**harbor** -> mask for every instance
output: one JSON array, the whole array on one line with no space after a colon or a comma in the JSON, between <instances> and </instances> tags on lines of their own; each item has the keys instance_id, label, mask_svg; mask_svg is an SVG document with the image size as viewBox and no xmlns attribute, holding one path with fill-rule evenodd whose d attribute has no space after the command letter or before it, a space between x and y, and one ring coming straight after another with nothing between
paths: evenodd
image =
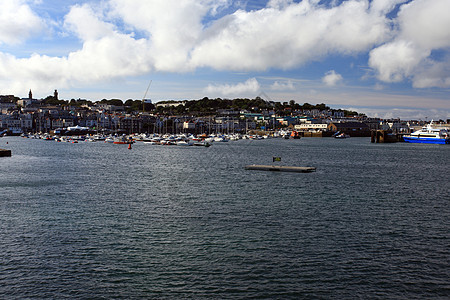
<instances>
[{"instance_id":1,"label":"harbor","mask_svg":"<svg viewBox=\"0 0 450 300\"><path fill-rule=\"evenodd\" d=\"M9 148L14 155L0 161L1 185L0 210L3 265L1 292L9 298L39 298L45 295L49 298L153 298L176 299L285 298L335 298L350 299L357 295L374 298L445 298L450 267L448 251L449 237L448 208L449 190L444 188L448 177L448 146L400 143L370 144L370 138L353 137L342 140L331 138L306 138L296 139L270 138L258 140L243 139L226 142L214 142L212 147L188 147L149 145L136 140L131 151L124 145L96 142L69 143L8 136L0 139L0 148ZM263 165L313 166L317 171L308 173L279 172L244 170L250 164ZM418 189L417 183L427 182ZM271 162L279 156L281 161Z\"/></svg>"}]
</instances>

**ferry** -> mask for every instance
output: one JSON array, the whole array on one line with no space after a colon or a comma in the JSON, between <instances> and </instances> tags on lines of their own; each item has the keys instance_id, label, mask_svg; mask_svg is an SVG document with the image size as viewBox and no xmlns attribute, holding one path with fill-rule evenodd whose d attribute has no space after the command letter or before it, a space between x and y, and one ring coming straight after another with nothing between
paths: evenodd
<instances>
[{"instance_id":1,"label":"ferry","mask_svg":"<svg viewBox=\"0 0 450 300\"><path fill-rule=\"evenodd\" d=\"M409 135L405 135L403 138L405 142L412 143L440 144L450 144L450 132L446 129L440 129L434 128L432 122L423 127L419 130L415 131Z\"/></svg>"}]
</instances>

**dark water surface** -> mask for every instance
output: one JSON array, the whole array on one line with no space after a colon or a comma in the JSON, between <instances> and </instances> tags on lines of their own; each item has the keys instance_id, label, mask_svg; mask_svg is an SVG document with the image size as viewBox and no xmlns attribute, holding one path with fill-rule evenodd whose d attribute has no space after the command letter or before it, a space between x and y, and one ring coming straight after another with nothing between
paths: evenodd
<instances>
[{"instance_id":1,"label":"dark water surface","mask_svg":"<svg viewBox=\"0 0 450 300\"><path fill-rule=\"evenodd\" d=\"M196 298L218 299L262 298L415 299L448 299L450 295L450 147L445 145L373 144L366 138L336 139L304 138L300 140L273 139L258 141L241 141L216 144L209 148L197 147L156 146L136 143L130 151L126 145L87 142L75 144L7 137L0 138L0 148L12 149L13 157L0 159L0 299L27 298ZM243 169L246 164L272 164L272 156L281 156L283 165L316 166L318 172L307 174L249 171Z\"/></svg>"}]
</instances>

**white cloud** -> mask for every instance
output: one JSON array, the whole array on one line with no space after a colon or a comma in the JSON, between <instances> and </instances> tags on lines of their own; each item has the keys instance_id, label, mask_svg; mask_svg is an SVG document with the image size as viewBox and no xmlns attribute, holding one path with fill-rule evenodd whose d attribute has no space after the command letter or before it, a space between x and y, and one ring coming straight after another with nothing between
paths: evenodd
<instances>
[{"instance_id":1,"label":"white cloud","mask_svg":"<svg viewBox=\"0 0 450 300\"><path fill-rule=\"evenodd\" d=\"M151 55L148 51L149 47L148 41L144 39L135 39L131 35L119 33L112 24L102 21L99 13L95 13L89 5L73 6L65 18L64 26L78 36L83 42L83 47L79 50L70 53L65 57L52 57L35 53L28 58L19 59L13 56L0 52L0 80L4 81L11 92L23 91L31 88L36 91L45 91L84 84L92 84L103 81L109 81L122 76L130 76L147 73L151 70L153 63Z\"/></svg>"},{"instance_id":2,"label":"white cloud","mask_svg":"<svg viewBox=\"0 0 450 300\"><path fill-rule=\"evenodd\" d=\"M409 77L413 75L414 71L420 63L430 55L430 51L421 49L416 47L410 42L402 40L398 40L381 46L371 51L370 55L369 64L371 67L377 70L379 79L386 82L401 82L405 77Z\"/></svg>"},{"instance_id":3,"label":"white cloud","mask_svg":"<svg viewBox=\"0 0 450 300\"><path fill-rule=\"evenodd\" d=\"M330 53L351 54L367 50L390 37L389 21L385 16L371 11L367 1L348 0L339 5L329 8L320 5L318 1L303 1L299 3L294 3L290 1L270 1L268 8L248 12L240 10L215 22L206 30L191 54L191 65L198 67L206 66L222 70L266 70L270 68L292 68L313 60L318 60Z\"/></svg>"},{"instance_id":4,"label":"white cloud","mask_svg":"<svg viewBox=\"0 0 450 300\"><path fill-rule=\"evenodd\" d=\"M4 43L9 44L17 44L22 42L36 34L45 28L45 22L34 13L26 3L24 0L2 0L0 3L0 44Z\"/></svg>"},{"instance_id":5,"label":"white cloud","mask_svg":"<svg viewBox=\"0 0 450 300\"><path fill-rule=\"evenodd\" d=\"M394 9L396 5L410 1L408 0L373 0L370 4L371 10L372 12L383 15L388 13Z\"/></svg>"},{"instance_id":6,"label":"white cloud","mask_svg":"<svg viewBox=\"0 0 450 300\"><path fill-rule=\"evenodd\" d=\"M233 85L226 84L222 85L209 85L204 91L210 94L215 94L217 93L226 96L237 95L250 94L255 95L260 89L260 85L258 81L254 78L249 78L246 82L240 83Z\"/></svg>"},{"instance_id":7,"label":"white cloud","mask_svg":"<svg viewBox=\"0 0 450 300\"><path fill-rule=\"evenodd\" d=\"M138 76L152 71L165 72L187 72L206 67L213 70L262 71L273 69L292 69L313 61L320 60L329 55L351 55L365 53L376 47L370 54L369 64L375 71L380 80L390 82L412 79L414 87L427 87L432 86L449 87L450 75L447 56L440 61L433 60L430 55L437 49L447 53L450 46L450 19L445 15L450 9L448 0L349 0L328 6L317 0L305 0L298 3L291 0L270 0L265 8L251 11L238 10L223 16L219 13L225 8L232 9L240 4L229 0L105 0L73 6L64 19L64 29L81 41L81 48L59 57L50 57L38 53L21 59L0 51L0 83L9 87L12 93L37 87L48 90L84 84L89 85L126 76ZM45 22L32 11L26 0L1 0L0 5L0 43L19 43L31 37L45 27ZM207 87L224 94L235 90L252 91L259 86L257 79L233 86L213 86ZM342 76L333 71L322 79L326 84L334 85L342 80ZM293 90L292 82L275 82L270 88L276 90ZM393 21L386 17L396 6L403 4L397 19ZM228 92L220 87L229 88Z\"/></svg>"},{"instance_id":8,"label":"white cloud","mask_svg":"<svg viewBox=\"0 0 450 300\"><path fill-rule=\"evenodd\" d=\"M293 4L293 0L269 0L267 7L277 8L278 9L282 9L292 4Z\"/></svg>"},{"instance_id":9,"label":"white cloud","mask_svg":"<svg viewBox=\"0 0 450 300\"><path fill-rule=\"evenodd\" d=\"M290 80L282 82L279 81L275 81L271 86L271 90L281 91L290 90L295 90L295 88L293 82Z\"/></svg>"},{"instance_id":10,"label":"white cloud","mask_svg":"<svg viewBox=\"0 0 450 300\"><path fill-rule=\"evenodd\" d=\"M87 41L98 40L110 36L114 34L114 26L110 23L105 22L101 21L102 17L100 13L95 13L89 5L85 4L81 6L77 5L72 7L70 11L65 17L64 26L69 30L73 32L83 41Z\"/></svg>"},{"instance_id":11,"label":"white cloud","mask_svg":"<svg viewBox=\"0 0 450 300\"><path fill-rule=\"evenodd\" d=\"M437 49L450 47L450 20L449 16L450 6L450 1L446 0L416 0L403 6L398 17L401 31L398 37L412 42L419 47L430 49Z\"/></svg>"},{"instance_id":12,"label":"white cloud","mask_svg":"<svg viewBox=\"0 0 450 300\"><path fill-rule=\"evenodd\" d=\"M336 85L343 80L343 77L339 74L334 71L335 70L329 70L322 79L322 82L326 84L328 86L334 86Z\"/></svg>"},{"instance_id":13,"label":"white cloud","mask_svg":"<svg viewBox=\"0 0 450 300\"><path fill-rule=\"evenodd\" d=\"M450 87L450 55L446 55L445 59L441 62L434 61L428 59L423 61L420 67L416 71L413 77L413 87L418 88L438 87L442 88L446 88Z\"/></svg>"},{"instance_id":14,"label":"white cloud","mask_svg":"<svg viewBox=\"0 0 450 300\"><path fill-rule=\"evenodd\" d=\"M449 58L450 38L450 18L448 18L448 11L450 11L450 1L446 0L416 0L404 5L403 5L398 15L398 21L399 31L397 37L392 41L372 50L370 53L369 65L376 71L377 78L386 82L399 82L406 78L412 80L413 86L418 88L435 87L450 87L450 65L447 59L439 61L433 60L432 56L433 50L440 50L447 54L444 57Z\"/></svg>"},{"instance_id":15,"label":"white cloud","mask_svg":"<svg viewBox=\"0 0 450 300\"><path fill-rule=\"evenodd\" d=\"M190 53L200 40L203 33L204 27L202 20L210 14L215 14L219 8L228 4L228 0L162 0L152 1L130 0L110 0L110 4L112 9L111 14L120 19L136 30L144 32L151 42L149 50L154 58L154 68L157 70L175 72L192 70L196 66L189 66L188 62Z\"/></svg>"}]
</instances>

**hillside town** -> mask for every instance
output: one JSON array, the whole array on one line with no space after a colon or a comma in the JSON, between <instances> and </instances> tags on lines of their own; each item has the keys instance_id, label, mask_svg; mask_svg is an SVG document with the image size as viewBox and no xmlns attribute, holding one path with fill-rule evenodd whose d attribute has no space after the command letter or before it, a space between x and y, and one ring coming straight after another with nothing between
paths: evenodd
<instances>
[{"instance_id":1,"label":"hillside town","mask_svg":"<svg viewBox=\"0 0 450 300\"><path fill-rule=\"evenodd\" d=\"M304 136L330 136L334 133L341 132L353 136L371 136L371 130L391 130L395 132L410 132L415 127L424 125L424 121L416 120L385 120L370 117L356 112L339 109L332 109L323 103L314 105L306 103L301 105L292 100L288 102L267 101L259 97L252 99L214 99L204 98L199 100L169 101L160 101L154 104L149 100L128 100L124 102L120 99L102 100L94 102L82 99L60 100L56 89L52 95L42 99L34 99L30 89L27 98L20 98L13 95L0 95L0 134L17 135L28 133L67 133L72 130L92 133L135 134L146 133L167 134L188 133L192 134L231 133L247 133L251 131L269 132L283 129L296 130ZM449 123L449 120L433 120L437 123Z\"/></svg>"}]
</instances>

